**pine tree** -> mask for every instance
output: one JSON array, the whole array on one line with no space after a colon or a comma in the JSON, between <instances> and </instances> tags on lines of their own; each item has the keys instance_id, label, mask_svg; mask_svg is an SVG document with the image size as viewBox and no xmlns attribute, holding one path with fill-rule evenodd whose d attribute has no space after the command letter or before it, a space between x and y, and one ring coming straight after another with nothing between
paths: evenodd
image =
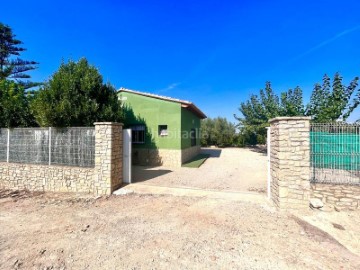
<instances>
[{"instance_id":1,"label":"pine tree","mask_svg":"<svg viewBox=\"0 0 360 270\"><path fill-rule=\"evenodd\" d=\"M33 70L37 68L36 66L38 63L34 61L21 60L18 56L27 49L21 47L22 42L20 40L16 39L16 35L14 35L11 28L7 25L0 23L0 80L9 79L14 80L26 89L39 85L39 83L35 83L23 79L29 79L30 75L26 74L27 71Z\"/></svg>"}]
</instances>

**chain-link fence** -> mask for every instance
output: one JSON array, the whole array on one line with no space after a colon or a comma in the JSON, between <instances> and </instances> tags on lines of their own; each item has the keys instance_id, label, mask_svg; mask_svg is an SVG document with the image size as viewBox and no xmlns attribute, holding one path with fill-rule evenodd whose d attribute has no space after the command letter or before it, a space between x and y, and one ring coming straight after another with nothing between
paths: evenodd
<instances>
[{"instance_id":1,"label":"chain-link fence","mask_svg":"<svg viewBox=\"0 0 360 270\"><path fill-rule=\"evenodd\" d=\"M70 166L93 167L95 162L95 129L90 127L82 128L26 128L4 129L0 129L0 161L23 163L58 165Z\"/></svg>"},{"instance_id":2,"label":"chain-link fence","mask_svg":"<svg viewBox=\"0 0 360 270\"><path fill-rule=\"evenodd\" d=\"M321 124L317 123L313 123L311 126L310 140L311 146L312 181L316 183L345 184L351 184L360 185L360 125L356 124L334 123Z\"/></svg>"}]
</instances>

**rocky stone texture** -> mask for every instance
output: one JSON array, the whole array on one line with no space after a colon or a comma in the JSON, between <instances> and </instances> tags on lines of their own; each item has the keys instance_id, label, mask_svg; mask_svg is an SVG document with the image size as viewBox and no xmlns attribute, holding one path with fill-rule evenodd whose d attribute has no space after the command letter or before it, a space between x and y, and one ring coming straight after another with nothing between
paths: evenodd
<instances>
[{"instance_id":1,"label":"rocky stone texture","mask_svg":"<svg viewBox=\"0 0 360 270\"><path fill-rule=\"evenodd\" d=\"M326 205L330 205L334 206L338 209L343 210L360 210L360 186L352 185L327 184L311 184L311 190L312 192L311 197L320 199Z\"/></svg>"},{"instance_id":2,"label":"rocky stone texture","mask_svg":"<svg viewBox=\"0 0 360 270\"><path fill-rule=\"evenodd\" d=\"M133 153L132 156L134 165L151 166L161 166L173 168L181 167L182 163L186 162L198 154L199 154L201 149L199 145L192 147L180 150L168 149L133 149Z\"/></svg>"},{"instance_id":3,"label":"rocky stone texture","mask_svg":"<svg viewBox=\"0 0 360 270\"><path fill-rule=\"evenodd\" d=\"M134 165L149 166L155 166L176 167L181 167L181 150L163 149L133 149L132 157Z\"/></svg>"},{"instance_id":4,"label":"rocky stone texture","mask_svg":"<svg viewBox=\"0 0 360 270\"><path fill-rule=\"evenodd\" d=\"M8 189L27 189L31 191L45 191L68 192L85 192L89 193L93 192L93 176L94 168L88 168L73 167L59 166L36 165L30 164L7 163L2 162L0 165L0 187Z\"/></svg>"},{"instance_id":5,"label":"rocky stone texture","mask_svg":"<svg viewBox=\"0 0 360 270\"><path fill-rule=\"evenodd\" d=\"M271 197L276 206L280 208L304 208L309 206L310 184L310 117L279 117L270 120L271 128L270 138L271 142L270 158L271 162Z\"/></svg>"},{"instance_id":6,"label":"rocky stone texture","mask_svg":"<svg viewBox=\"0 0 360 270\"><path fill-rule=\"evenodd\" d=\"M109 195L122 184L122 124L118 123L104 122L95 123L95 158L94 181L94 192L99 195L101 194L105 194Z\"/></svg>"},{"instance_id":7,"label":"rocky stone texture","mask_svg":"<svg viewBox=\"0 0 360 270\"><path fill-rule=\"evenodd\" d=\"M352 170L344 170L332 168L312 168L311 171L311 175L312 175L314 179L320 179L325 183L338 183L340 178L343 183L345 183L350 185L354 184L353 185L359 184L360 175L360 171Z\"/></svg>"},{"instance_id":8,"label":"rocky stone texture","mask_svg":"<svg viewBox=\"0 0 360 270\"><path fill-rule=\"evenodd\" d=\"M310 202L310 207L313 208L318 209L323 207L324 205L322 201L320 199L316 198L311 198L309 204Z\"/></svg>"},{"instance_id":9,"label":"rocky stone texture","mask_svg":"<svg viewBox=\"0 0 360 270\"><path fill-rule=\"evenodd\" d=\"M93 193L97 195L110 194L122 184L122 124L114 123L95 123L95 168L70 167L66 166L51 166L43 165L0 162L0 188L23 189L27 189L31 191L80 192Z\"/></svg>"},{"instance_id":10,"label":"rocky stone texture","mask_svg":"<svg viewBox=\"0 0 360 270\"><path fill-rule=\"evenodd\" d=\"M191 159L200 153L201 149L201 148L198 144L197 146L189 147L191 148L182 149L182 163L189 161Z\"/></svg>"}]
</instances>

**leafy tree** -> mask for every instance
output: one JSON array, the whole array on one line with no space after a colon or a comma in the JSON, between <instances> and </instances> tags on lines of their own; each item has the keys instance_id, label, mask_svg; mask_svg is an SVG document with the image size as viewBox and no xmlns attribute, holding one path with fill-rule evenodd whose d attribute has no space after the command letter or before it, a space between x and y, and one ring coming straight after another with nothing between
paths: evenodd
<instances>
[{"instance_id":1,"label":"leafy tree","mask_svg":"<svg viewBox=\"0 0 360 270\"><path fill-rule=\"evenodd\" d=\"M231 146L233 143L233 141L235 133L235 125L227 121L226 118L218 117L217 117L214 122L214 136L215 134L216 145L220 147Z\"/></svg>"},{"instance_id":2,"label":"leafy tree","mask_svg":"<svg viewBox=\"0 0 360 270\"><path fill-rule=\"evenodd\" d=\"M252 146L259 144L265 144L266 142L266 137L262 135L249 132L245 129L240 129L238 133L235 134L233 141L233 146L239 147Z\"/></svg>"},{"instance_id":3,"label":"leafy tree","mask_svg":"<svg viewBox=\"0 0 360 270\"><path fill-rule=\"evenodd\" d=\"M31 82L27 80L25 82L24 79L29 79L30 75L26 74L26 72L37 68L36 66L38 63L34 61L21 60L18 56L20 56L21 52L25 51L25 49L19 45L23 44L20 40L16 39L16 35L14 35L11 28L7 25L0 23L0 80L9 79L15 80L26 89L39 85L38 83Z\"/></svg>"},{"instance_id":4,"label":"leafy tree","mask_svg":"<svg viewBox=\"0 0 360 270\"><path fill-rule=\"evenodd\" d=\"M271 83L270 82L266 82L265 89L265 91L261 89L260 92L260 106L264 107L264 112L267 119L269 119L275 117L280 114L281 110L280 107L279 98L274 92L271 87Z\"/></svg>"},{"instance_id":5,"label":"leafy tree","mask_svg":"<svg viewBox=\"0 0 360 270\"><path fill-rule=\"evenodd\" d=\"M76 126L92 126L95 121L122 121L122 115L121 105L114 87L109 84L104 84L103 79L97 68L89 64L84 57L77 62L71 61L61 64L59 70L53 74L49 81L37 92L31 106L34 112L35 117L40 126L53 126L57 127Z\"/></svg>"},{"instance_id":6,"label":"leafy tree","mask_svg":"<svg viewBox=\"0 0 360 270\"><path fill-rule=\"evenodd\" d=\"M21 127L34 126L36 125L35 120L33 116L30 111L29 102L30 98L25 92L24 88L16 83L12 81L4 80L0 80L0 127Z\"/></svg>"},{"instance_id":7,"label":"leafy tree","mask_svg":"<svg viewBox=\"0 0 360 270\"><path fill-rule=\"evenodd\" d=\"M294 90L290 89L286 92L281 93L281 104L280 115L285 116L299 116L304 115L304 111L303 96L302 90L297 86Z\"/></svg>"},{"instance_id":8,"label":"leafy tree","mask_svg":"<svg viewBox=\"0 0 360 270\"><path fill-rule=\"evenodd\" d=\"M316 83L313 90L312 94L310 98L310 103L307 105L306 114L308 116L312 115L316 116L314 118L315 121L321 121L321 119L319 119L320 115L319 116L320 109L324 107L326 99L323 95L323 91L321 85L318 83Z\"/></svg>"},{"instance_id":9,"label":"leafy tree","mask_svg":"<svg viewBox=\"0 0 360 270\"><path fill-rule=\"evenodd\" d=\"M261 89L260 92L260 96L253 94L248 101L241 103L239 109L243 116L244 117L240 117L236 115L233 116L239 121L238 126L240 128L242 136L249 138L247 144L265 143L266 129L269 125L268 123L269 119L282 115L285 108L289 102L288 101L289 97L293 98L293 92L282 95L282 102L280 105L280 99L274 92L271 87L271 83L267 82L265 86L265 90Z\"/></svg>"},{"instance_id":10,"label":"leafy tree","mask_svg":"<svg viewBox=\"0 0 360 270\"><path fill-rule=\"evenodd\" d=\"M265 91L261 89L259 95L251 95L249 100L240 104L240 110L242 117L234 115L238 122L241 138L246 140L246 144L265 143L266 131L265 127L269 126L268 121L272 118L279 116L311 116L313 122L330 122L338 120L346 121L351 114L360 104L360 91L358 87L359 78L355 77L348 86L343 85L341 74L335 73L332 85L330 76L324 75L322 84L315 84L309 103L305 108L303 104L303 95L302 90L298 87L281 93L280 103L278 97L273 91L269 82L266 83Z\"/></svg>"},{"instance_id":11,"label":"leafy tree","mask_svg":"<svg viewBox=\"0 0 360 270\"><path fill-rule=\"evenodd\" d=\"M348 119L348 118L360 104L360 89L356 89L358 85L358 82L359 78L357 77L349 83L351 84L346 88L346 92L345 92L347 104L342 116L344 122L345 121ZM351 97L353 99L350 101Z\"/></svg>"},{"instance_id":12,"label":"leafy tree","mask_svg":"<svg viewBox=\"0 0 360 270\"><path fill-rule=\"evenodd\" d=\"M326 75L324 75L322 85L318 84L315 84L307 109L305 113L308 116L312 116L314 122L332 122L338 120L346 121L351 114L360 104L360 91L357 87L359 78L355 77L348 86L343 85L342 76L337 72L334 77L332 87L331 86L330 78Z\"/></svg>"},{"instance_id":13,"label":"leafy tree","mask_svg":"<svg viewBox=\"0 0 360 270\"><path fill-rule=\"evenodd\" d=\"M231 123L225 118L218 117L213 119L209 118L201 121L201 135L202 133L201 144L204 146L215 145L221 147L232 146L234 142L235 134L236 130L235 129L235 125Z\"/></svg>"},{"instance_id":14,"label":"leafy tree","mask_svg":"<svg viewBox=\"0 0 360 270\"><path fill-rule=\"evenodd\" d=\"M213 131L214 133L214 123L213 119L209 118L208 118L201 121L201 144L202 146L206 146L215 145L215 141Z\"/></svg>"}]
</instances>

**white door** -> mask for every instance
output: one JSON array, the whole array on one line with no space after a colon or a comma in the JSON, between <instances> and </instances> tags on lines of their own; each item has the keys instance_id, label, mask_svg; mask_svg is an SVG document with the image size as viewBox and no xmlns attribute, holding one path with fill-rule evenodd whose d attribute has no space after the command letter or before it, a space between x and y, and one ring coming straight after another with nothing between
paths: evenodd
<instances>
[{"instance_id":1,"label":"white door","mask_svg":"<svg viewBox=\"0 0 360 270\"><path fill-rule=\"evenodd\" d=\"M132 163L131 159L132 151L132 138L131 133L132 135L131 129L124 129L123 132L123 182L126 183L130 184L131 182L131 175Z\"/></svg>"}]
</instances>

